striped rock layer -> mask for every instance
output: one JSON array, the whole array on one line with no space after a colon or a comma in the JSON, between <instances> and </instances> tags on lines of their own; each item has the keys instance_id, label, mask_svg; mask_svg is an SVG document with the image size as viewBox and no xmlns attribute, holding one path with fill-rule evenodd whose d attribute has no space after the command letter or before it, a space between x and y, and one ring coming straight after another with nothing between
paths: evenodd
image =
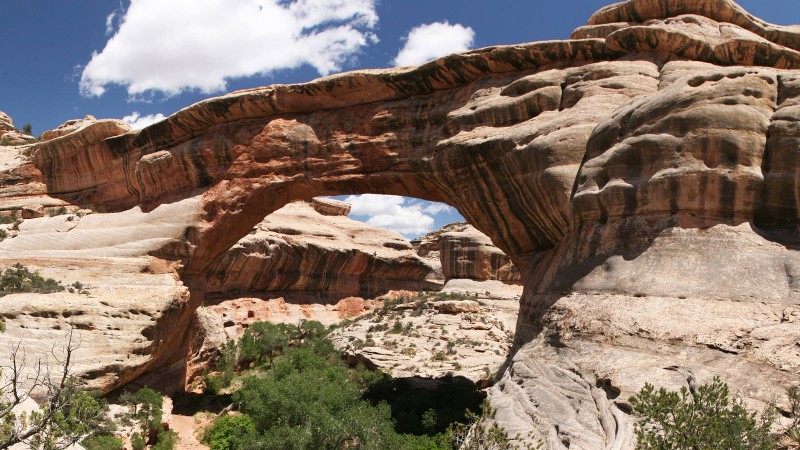
<instances>
[{"instance_id":1,"label":"striped rock layer","mask_svg":"<svg viewBox=\"0 0 800 450\"><path fill-rule=\"evenodd\" d=\"M144 215L166 205L197 202L181 232L147 247L150 256L175 262L175 277L190 291L163 338L178 347L190 337L183 335L221 257L267 215L294 200L334 194L377 193L411 196L450 204L512 259L525 284L513 353L492 392L499 422L554 449L625 449L634 447L628 397L646 382L673 388L719 375L753 406L777 396L800 372L800 258L796 244L800 211L800 28L770 25L752 16L730 0L631 0L601 9L568 40L492 47L451 55L417 67L344 73L302 84L250 89L203 101L141 131L128 131L111 121L84 122L72 133L16 150L20 157L2 167L0 193L7 205L36 201L118 211L139 208ZM180 363L173 357L154 356L150 368Z\"/></svg>"}]
</instances>

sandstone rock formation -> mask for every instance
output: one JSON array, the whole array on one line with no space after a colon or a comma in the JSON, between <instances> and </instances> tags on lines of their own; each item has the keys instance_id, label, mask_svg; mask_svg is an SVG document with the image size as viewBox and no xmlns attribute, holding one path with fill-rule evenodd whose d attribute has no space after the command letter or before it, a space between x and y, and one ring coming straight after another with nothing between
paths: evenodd
<instances>
[{"instance_id":1,"label":"sandstone rock formation","mask_svg":"<svg viewBox=\"0 0 800 450\"><path fill-rule=\"evenodd\" d=\"M445 295L388 295L381 300L402 302L375 311L333 332L331 336L335 346L355 361L362 362L369 367L375 367L395 377L441 378L449 374L465 377L478 385L486 386L505 360L511 345L520 289L514 298L487 297L485 288L480 294L451 289Z\"/></svg>"},{"instance_id":2,"label":"sandstone rock formation","mask_svg":"<svg viewBox=\"0 0 800 450\"><path fill-rule=\"evenodd\" d=\"M132 230L111 248L108 236L94 246L106 252L131 251L125 258L154 258L174 266L172 292L148 301L170 326L163 345L145 336L138 354L150 355L147 363L131 361L131 373L181 363L180 349L189 349L187 330L208 288L213 266L269 213L298 198L366 192L405 195L451 204L513 260L525 285L512 355L492 391L500 422L513 432L531 432L552 449L625 449L634 447L626 399L648 381L671 388L719 375L753 406L780 396L800 371L800 284L798 160L800 79L800 28L765 24L728 0L629 0L601 10L567 40L483 48L445 57L419 67L346 73L298 85L284 85L240 91L193 105L141 131L129 131L112 123L91 126L27 148L11 148L0 155L0 197L4 211L29 204L89 206L154 219L165 208L187 208L185 215L150 222L150 234ZM94 252L83 250L73 231L52 235L58 258L47 263L61 268L67 259ZM21 258L11 251L20 235L0 243L8 258ZM26 331L31 340L52 331Z\"/></svg>"},{"instance_id":3,"label":"sandstone rock formation","mask_svg":"<svg viewBox=\"0 0 800 450\"><path fill-rule=\"evenodd\" d=\"M352 296L379 296L391 290L439 290L443 284L431 277L434 270L414 253L409 242L397 233L369 227L363 223L348 219L349 205L326 199L315 199L310 203L292 203L269 215L246 236L228 250L209 270L207 292L290 292L323 293L330 298Z\"/></svg>"},{"instance_id":4,"label":"sandstone rock formation","mask_svg":"<svg viewBox=\"0 0 800 450\"><path fill-rule=\"evenodd\" d=\"M482 233L466 222L459 222L446 225L440 229L435 230L411 242L418 255L437 267L443 279L499 280L504 282L517 283L521 280L519 272L514 266L509 257L493 244L488 236Z\"/></svg>"},{"instance_id":5,"label":"sandstone rock formation","mask_svg":"<svg viewBox=\"0 0 800 450\"><path fill-rule=\"evenodd\" d=\"M25 145L36 141L36 139L32 136L20 132L14 127L12 119L6 114L0 111L0 146Z\"/></svg>"},{"instance_id":6,"label":"sandstone rock formation","mask_svg":"<svg viewBox=\"0 0 800 450\"><path fill-rule=\"evenodd\" d=\"M347 218L349 204L330 199L316 198L310 201L292 203L269 215L252 231L224 254L210 270L204 305L197 310L192 332L191 360L187 368L189 375L201 373L210 358L223 342L241 337L246 327L257 321L297 323L301 319L315 320L327 325L361 315L380 304L373 299L394 290L441 290L442 284L435 276L435 269L414 253L409 242L399 234L382 229L377 229Z\"/></svg>"},{"instance_id":7,"label":"sandstone rock formation","mask_svg":"<svg viewBox=\"0 0 800 450\"><path fill-rule=\"evenodd\" d=\"M40 138L41 141L48 141L77 131L87 125L90 125L98 120L92 115L88 115L81 119L73 119L67 121L58 127L44 132ZM120 128L124 130L124 127Z\"/></svg>"},{"instance_id":8,"label":"sandstone rock formation","mask_svg":"<svg viewBox=\"0 0 800 450\"><path fill-rule=\"evenodd\" d=\"M478 280L497 280L505 282L520 282L520 274L511 262L509 257L492 244L491 240L483 233L468 225L459 231L451 231L441 234L439 244L440 257L443 274L446 279L461 278L466 278Z\"/></svg>"}]
</instances>

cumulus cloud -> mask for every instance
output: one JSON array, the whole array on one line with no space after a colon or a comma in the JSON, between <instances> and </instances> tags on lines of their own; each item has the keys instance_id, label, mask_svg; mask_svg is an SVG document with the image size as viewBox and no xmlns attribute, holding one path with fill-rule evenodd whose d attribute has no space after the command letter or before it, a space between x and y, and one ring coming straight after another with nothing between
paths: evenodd
<instances>
[{"instance_id":1,"label":"cumulus cloud","mask_svg":"<svg viewBox=\"0 0 800 450\"><path fill-rule=\"evenodd\" d=\"M116 30L102 51L94 53L81 74L80 91L84 96L101 96L109 85L124 85L132 98L155 90L171 96L189 89L209 93L225 90L227 79L256 75L266 75L277 70L297 68L307 63L323 75L340 70L366 46L378 41L372 31L377 25L376 0L222 0L131 0L130 6L121 14L112 13L106 20L108 28Z\"/></svg>"},{"instance_id":2,"label":"cumulus cloud","mask_svg":"<svg viewBox=\"0 0 800 450\"><path fill-rule=\"evenodd\" d=\"M134 111L129 115L123 117L122 120L126 122L134 129L141 129L160 121L165 119L166 117L161 113L146 115L142 116L138 111Z\"/></svg>"},{"instance_id":3,"label":"cumulus cloud","mask_svg":"<svg viewBox=\"0 0 800 450\"><path fill-rule=\"evenodd\" d=\"M451 25L448 21L420 25L412 29L405 38L405 44L392 62L396 66L410 66L419 65L433 59L453 53L468 50L474 43L475 32L472 28L457 24Z\"/></svg>"},{"instance_id":4,"label":"cumulus cloud","mask_svg":"<svg viewBox=\"0 0 800 450\"><path fill-rule=\"evenodd\" d=\"M366 223L370 226L389 229L405 235L416 236L432 231L434 227L434 216L442 212L454 210L450 206L439 203L413 200L401 196L369 194L348 196L345 201L351 204L351 216L367 217Z\"/></svg>"}]
</instances>

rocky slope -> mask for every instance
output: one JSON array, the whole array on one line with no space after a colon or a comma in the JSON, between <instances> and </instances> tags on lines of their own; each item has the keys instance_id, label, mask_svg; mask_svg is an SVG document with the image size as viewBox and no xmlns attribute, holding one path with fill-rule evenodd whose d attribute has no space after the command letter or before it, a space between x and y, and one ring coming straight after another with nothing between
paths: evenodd
<instances>
[{"instance_id":1,"label":"rocky slope","mask_svg":"<svg viewBox=\"0 0 800 450\"><path fill-rule=\"evenodd\" d=\"M373 303L358 296L375 297L394 288L439 289L442 282L427 279L435 270L415 255L406 239L389 231L371 228L345 217L350 206L333 200L315 199L310 202L293 203L272 214L225 254L210 277L205 307L190 307L190 290L180 281L178 265L147 254L177 240L198 212L198 202L191 200L161 206L146 214L137 208L121 213L98 213L86 210L71 214L54 206L42 209L65 214L25 219L0 226L8 235L0 244L0 267L6 268L18 262L66 285L78 282L85 286L86 293L12 294L0 299L0 315L7 324L7 331L0 336L5 343L20 342L32 359L49 353L50 348L58 348L70 328L74 328L80 344L75 356L75 369L93 387L110 390L166 363L172 384L159 382L164 389L175 389L204 367L208 351L228 339L240 337L243 327L259 319L295 322L301 318L318 320L328 324L368 311ZM189 353L197 363L185 363L186 349L172 344L176 332L188 334L193 344Z\"/></svg>"},{"instance_id":2,"label":"rocky slope","mask_svg":"<svg viewBox=\"0 0 800 450\"><path fill-rule=\"evenodd\" d=\"M511 356L492 391L500 422L514 431L530 432L552 449L625 449L634 447L626 399L647 381L670 388L719 375L753 406L783 396L783 387L797 382L800 371L800 295L797 235L800 218L797 147L800 94L800 28L767 25L728 0L627 0L599 11L568 40L490 47L444 57L419 67L346 73L298 85L282 85L237 92L193 105L142 131L129 131L114 121L91 121L73 132L42 143L4 150L0 158L0 209L7 210L33 203L47 207L65 204L154 218L153 234L117 234L113 252L135 248L174 267L173 294L148 302L151 308L180 291L179 312L162 317L171 324L166 348L187 349L185 333L208 288L212 268L269 213L298 198L364 192L406 195L450 203L509 256L519 271L525 288ZM45 265L61 268L71 255L92 254L80 248L106 242L76 241L71 230L52 240L61 253ZM182 361L176 353L156 344L139 350L154 362L138 366L141 371ZM185 208L185 214L157 220L159 208ZM19 236L0 244L9 253Z\"/></svg>"},{"instance_id":3,"label":"rocky slope","mask_svg":"<svg viewBox=\"0 0 800 450\"><path fill-rule=\"evenodd\" d=\"M375 310L334 331L330 336L335 346L355 362L361 362L370 367L378 368L395 377L443 378L448 374L465 377L477 385L485 387L491 382L505 360L511 346L522 288L515 285L500 285L496 282L477 282L469 280L454 280L439 293L391 293L379 299L382 303Z\"/></svg>"}]
</instances>

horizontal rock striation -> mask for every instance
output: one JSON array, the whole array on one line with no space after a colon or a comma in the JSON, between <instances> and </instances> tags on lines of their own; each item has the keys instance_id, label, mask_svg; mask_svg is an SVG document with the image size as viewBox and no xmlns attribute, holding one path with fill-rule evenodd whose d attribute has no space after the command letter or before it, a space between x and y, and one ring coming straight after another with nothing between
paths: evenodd
<instances>
[{"instance_id":1,"label":"horizontal rock striation","mask_svg":"<svg viewBox=\"0 0 800 450\"><path fill-rule=\"evenodd\" d=\"M476 280L496 280L513 283L520 281L520 275L507 256L501 250L494 246L488 237L469 225L460 231L449 231L439 235L439 246L440 258L443 274L446 279L465 278Z\"/></svg>"},{"instance_id":2,"label":"horizontal rock striation","mask_svg":"<svg viewBox=\"0 0 800 450\"><path fill-rule=\"evenodd\" d=\"M397 234L386 230L373 228L342 216L324 215L318 212L319 204L325 205L323 211L329 212L331 205L338 205L329 200L317 200L310 203L300 202L290 204L269 215L250 233L225 253L209 271L207 292L282 292L289 291L314 293L319 292L335 300L349 296L379 296L391 290L439 290L442 283L432 278L434 269L416 255L408 241Z\"/></svg>"}]
</instances>

